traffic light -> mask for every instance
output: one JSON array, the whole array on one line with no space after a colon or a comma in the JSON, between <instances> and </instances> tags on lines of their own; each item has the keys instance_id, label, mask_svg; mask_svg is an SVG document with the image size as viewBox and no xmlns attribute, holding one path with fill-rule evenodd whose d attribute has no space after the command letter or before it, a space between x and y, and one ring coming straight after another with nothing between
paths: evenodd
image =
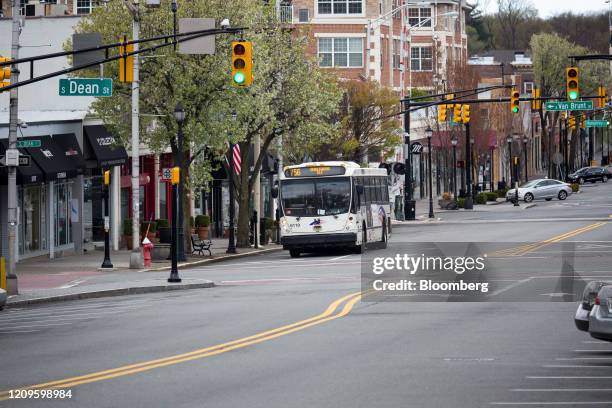
<instances>
[{"instance_id":1,"label":"traffic light","mask_svg":"<svg viewBox=\"0 0 612 408\"><path fill-rule=\"evenodd\" d=\"M245 87L250 86L253 80L252 69L253 69L252 48L252 42L246 41L231 42L232 52L232 85L238 87Z\"/></svg>"},{"instance_id":2,"label":"traffic light","mask_svg":"<svg viewBox=\"0 0 612 408\"><path fill-rule=\"evenodd\" d=\"M599 88L598 86L598 97L599 95L597 106L599 108L605 108L607 101L608 97L607 94L607 90L604 86L600 86Z\"/></svg>"},{"instance_id":3,"label":"traffic light","mask_svg":"<svg viewBox=\"0 0 612 408\"><path fill-rule=\"evenodd\" d=\"M470 105L464 104L463 106L462 104L462 109L461 118L463 123L466 124L470 122Z\"/></svg>"},{"instance_id":4,"label":"traffic light","mask_svg":"<svg viewBox=\"0 0 612 408\"><path fill-rule=\"evenodd\" d=\"M574 117L570 117L568 120L568 125L570 129L576 129L576 118Z\"/></svg>"},{"instance_id":5,"label":"traffic light","mask_svg":"<svg viewBox=\"0 0 612 408\"><path fill-rule=\"evenodd\" d=\"M171 170L171 183L172 185L176 185L179 184L180 180L180 167L173 167Z\"/></svg>"},{"instance_id":6,"label":"traffic light","mask_svg":"<svg viewBox=\"0 0 612 408\"><path fill-rule=\"evenodd\" d=\"M520 99L520 94L517 90L513 88L511 92L511 102L510 106L512 114L513 113L518 113L519 111L520 104L519 97Z\"/></svg>"},{"instance_id":7,"label":"traffic light","mask_svg":"<svg viewBox=\"0 0 612 408\"><path fill-rule=\"evenodd\" d=\"M119 60L119 82L133 82L133 69L134 57L133 55L125 57L123 57L126 54L132 53L134 50L134 44L129 44L126 46L123 45L119 46L119 52L122 57ZM125 38L124 39L124 43L129 41Z\"/></svg>"},{"instance_id":8,"label":"traffic light","mask_svg":"<svg viewBox=\"0 0 612 408\"><path fill-rule=\"evenodd\" d=\"M462 105L460 104L455 104L453 110L453 122L457 123L461 123L462 121Z\"/></svg>"},{"instance_id":9,"label":"traffic light","mask_svg":"<svg viewBox=\"0 0 612 408\"><path fill-rule=\"evenodd\" d=\"M443 104L438 106L438 122L445 122L447 118L447 106Z\"/></svg>"},{"instance_id":10,"label":"traffic light","mask_svg":"<svg viewBox=\"0 0 612 408\"><path fill-rule=\"evenodd\" d=\"M568 100L577 100L579 97L579 71L577 67L567 67L566 70L566 91Z\"/></svg>"},{"instance_id":11,"label":"traffic light","mask_svg":"<svg viewBox=\"0 0 612 408\"><path fill-rule=\"evenodd\" d=\"M584 116L580 116L580 128L582 129L586 129L586 118Z\"/></svg>"},{"instance_id":12,"label":"traffic light","mask_svg":"<svg viewBox=\"0 0 612 408\"><path fill-rule=\"evenodd\" d=\"M105 172L104 170L104 185L108 186L110 183L110 170L106 170Z\"/></svg>"},{"instance_id":13,"label":"traffic light","mask_svg":"<svg viewBox=\"0 0 612 408\"><path fill-rule=\"evenodd\" d=\"M7 65L0 67L0 88L10 85L11 69L11 67ZM10 61L10 58L0 56L0 62L6 62Z\"/></svg>"},{"instance_id":14,"label":"traffic light","mask_svg":"<svg viewBox=\"0 0 612 408\"><path fill-rule=\"evenodd\" d=\"M532 104L532 111L537 111L541 109L541 103L542 103L540 98L541 94L541 90L538 88L534 88L532 94L532 99L533 97Z\"/></svg>"}]
</instances>

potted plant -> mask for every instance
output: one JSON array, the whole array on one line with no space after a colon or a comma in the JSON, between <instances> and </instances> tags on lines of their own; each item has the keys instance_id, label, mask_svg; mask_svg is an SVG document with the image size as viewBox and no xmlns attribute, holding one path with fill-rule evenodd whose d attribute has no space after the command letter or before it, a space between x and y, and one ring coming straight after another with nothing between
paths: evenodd
<instances>
[{"instance_id":1,"label":"potted plant","mask_svg":"<svg viewBox=\"0 0 612 408\"><path fill-rule=\"evenodd\" d=\"M144 240L145 234L149 241L154 242L156 236L156 232L157 228L156 222L152 221L143 221L140 225L140 232L141 240Z\"/></svg>"},{"instance_id":2,"label":"potted plant","mask_svg":"<svg viewBox=\"0 0 612 408\"><path fill-rule=\"evenodd\" d=\"M208 233L210 222L210 217L207 215L197 215L195 218L195 225L196 229L199 239L207 239L208 237Z\"/></svg>"},{"instance_id":3,"label":"potted plant","mask_svg":"<svg viewBox=\"0 0 612 408\"><path fill-rule=\"evenodd\" d=\"M438 200L439 207L442 209L456 209L455 201L452 198L452 196L450 192L444 192L442 196L442 199Z\"/></svg>"},{"instance_id":4,"label":"potted plant","mask_svg":"<svg viewBox=\"0 0 612 408\"><path fill-rule=\"evenodd\" d=\"M132 250L133 249L132 236L132 219L125 219L123 222L123 238L125 243L128 250Z\"/></svg>"},{"instance_id":5,"label":"potted plant","mask_svg":"<svg viewBox=\"0 0 612 408\"><path fill-rule=\"evenodd\" d=\"M159 236L159 242L168 244L171 243L171 231L169 223L167 219L158 219L157 221L156 219L157 228Z\"/></svg>"}]
</instances>

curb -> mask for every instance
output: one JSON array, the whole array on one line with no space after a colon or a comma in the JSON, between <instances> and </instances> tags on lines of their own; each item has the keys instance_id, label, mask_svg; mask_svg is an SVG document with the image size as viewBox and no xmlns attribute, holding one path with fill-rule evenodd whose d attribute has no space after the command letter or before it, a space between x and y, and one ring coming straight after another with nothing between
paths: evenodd
<instances>
[{"instance_id":1,"label":"curb","mask_svg":"<svg viewBox=\"0 0 612 408\"><path fill-rule=\"evenodd\" d=\"M211 281L205 281L207 282L183 284L148 286L123 288L70 294L11 301L10 298L4 308L19 306L41 304L54 302L74 300L131 295L137 294L154 293L178 290L183 290L207 288L211 288L217 286Z\"/></svg>"},{"instance_id":2,"label":"curb","mask_svg":"<svg viewBox=\"0 0 612 408\"><path fill-rule=\"evenodd\" d=\"M178 268L182 268L202 265L221 262L227 260L237 259L246 257L255 256L262 254L283 250L283 247L275 247L271 248L229 255L221 256L221 257L205 259L188 262L180 263L178 264ZM143 269L139 270L141 272L150 272L169 271L171 268L171 266L163 266L163 267Z\"/></svg>"}]
</instances>

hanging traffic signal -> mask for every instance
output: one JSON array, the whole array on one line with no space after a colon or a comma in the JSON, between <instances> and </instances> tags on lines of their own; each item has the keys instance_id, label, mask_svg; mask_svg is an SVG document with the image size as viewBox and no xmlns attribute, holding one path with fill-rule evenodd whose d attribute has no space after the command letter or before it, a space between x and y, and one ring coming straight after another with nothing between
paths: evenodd
<instances>
[{"instance_id":1,"label":"hanging traffic signal","mask_svg":"<svg viewBox=\"0 0 612 408\"><path fill-rule=\"evenodd\" d=\"M602 86L598 87L598 92L597 107L600 108L605 108L607 101L608 97L607 95L607 91L606 87Z\"/></svg>"},{"instance_id":2,"label":"hanging traffic signal","mask_svg":"<svg viewBox=\"0 0 612 408\"><path fill-rule=\"evenodd\" d=\"M127 56L125 55L134 52L134 44L128 44L119 46L119 54L123 57L119 59L119 82L133 82L133 78L134 56L132 55ZM125 36L123 40L124 43L129 42Z\"/></svg>"},{"instance_id":3,"label":"hanging traffic signal","mask_svg":"<svg viewBox=\"0 0 612 408\"><path fill-rule=\"evenodd\" d=\"M104 170L103 177L104 185L108 186L109 184L110 186L110 170L106 170L105 172Z\"/></svg>"},{"instance_id":4,"label":"hanging traffic signal","mask_svg":"<svg viewBox=\"0 0 612 408\"><path fill-rule=\"evenodd\" d=\"M171 183L172 185L176 185L179 184L180 180L180 167L173 167L171 170Z\"/></svg>"},{"instance_id":5,"label":"hanging traffic signal","mask_svg":"<svg viewBox=\"0 0 612 408\"><path fill-rule=\"evenodd\" d=\"M470 105L465 104L463 105L462 106L462 110L461 115L462 123L466 124L470 122Z\"/></svg>"},{"instance_id":6,"label":"hanging traffic signal","mask_svg":"<svg viewBox=\"0 0 612 408\"><path fill-rule=\"evenodd\" d=\"M462 121L462 105L460 104L455 104L453 110L453 122L457 123L461 123Z\"/></svg>"},{"instance_id":7,"label":"hanging traffic signal","mask_svg":"<svg viewBox=\"0 0 612 408\"><path fill-rule=\"evenodd\" d=\"M586 129L586 118L583 116L581 116L579 120L580 120L580 128L582 129Z\"/></svg>"},{"instance_id":8,"label":"hanging traffic signal","mask_svg":"<svg viewBox=\"0 0 612 408\"><path fill-rule=\"evenodd\" d=\"M10 66L5 65L5 66L0 67L0 88L10 85L11 70ZM11 58L0 56L0 62L9 62Z\"/></svg>"},{"instance_id":9,"label":"hanging traffic signal","mask_svg":"<svg viewBox=\"0 0 612 408\"><path fill-rule=\"evenodd\" d=\"M438 122L445 122L447 119L447 106L445 105L439 105L438 108Z\"/></svg>"},{"instance_id":10,"label":"hanging traffic signal","mask_svg":"<svg viewBox=\"0 0 612 408\"><path fill-rule=\"evenodd\" d=\"M542 103L540 98L541 94L541 90L538 88L534 88L532 94L532 99L533 97L532 104L532 111L539 111L541 108L541 103Z\"/></svg>"},{"instance_id":11,"label":"hanging traffic signal","mask_svg":"<svg viewBox=\"0 0 612 408\"><path fill-rule=\"evenodd\" d=\"M568 100L577 100L579 97L579 71L577 67L567 67L566 70L566 91Z\"/></svg>"},{"instance_id":12,"label":"hanging traffic signal","mask_svg":"<svg viewBox=\"0 0 612 408\"><path fill-rule=\"evenodd\" d=\"M232 52L232 85L238 87L245 87L250 86L253 80L252 70L253 66L252 53L252 42L244 41L231 42Z\"/></svg>"},{"instance_id":13,"label":"hanging traffic signal","mask_svg":"<svg viewBox=\"0 0 612 408\"><path fill-rule=\"evenodd\" d=\"M576 118L574 117L570 117L568 120L568 125L570 129L576 129Z\"/></svg>"},{"instance_id":14,"label":"hanging traffic signal","mask_svg":"<svg viewBox=\"0 0 612 408\"><path fill-rule=\"evenodd\" d=\"M511 92L511 103L510 105L512 114L513 113L518 113L519 111L520 104L519 97L520 99L520 94L517 90L513 88Z\"/></svg>"}]
</instances>

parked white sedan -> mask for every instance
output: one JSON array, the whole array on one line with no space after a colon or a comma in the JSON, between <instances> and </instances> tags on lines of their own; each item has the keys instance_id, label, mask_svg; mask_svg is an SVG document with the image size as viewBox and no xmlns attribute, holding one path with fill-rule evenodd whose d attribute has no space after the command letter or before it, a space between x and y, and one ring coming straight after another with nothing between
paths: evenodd
<instances>
[{"instance_id":1,"label":"parked white sedan","mask_svg":"<svg viewBox=\"0 0 612 408\"><path fill-rule=\"evenodd\" d=\"M565 200L572 192L571 185L558 180L550 179L536 179L519 186L518 191L518 199L526 202L527 203L537 199L544 199L549 201L556 197L560 200ZM515 199L516 189L512 188L506 194L506 201L512 201Z\"/></svg>"}]
</instances>

